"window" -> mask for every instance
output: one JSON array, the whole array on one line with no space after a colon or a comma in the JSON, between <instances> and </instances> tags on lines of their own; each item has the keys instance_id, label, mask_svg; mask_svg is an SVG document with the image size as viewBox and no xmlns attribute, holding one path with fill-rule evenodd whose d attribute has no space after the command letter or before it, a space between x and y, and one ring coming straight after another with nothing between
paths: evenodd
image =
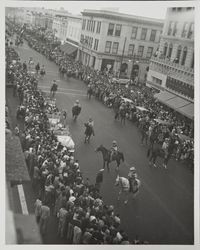
<instances>
[{"instance_id":1,"label":"window","mask_svg":"<svg viewBox=\"0 0 200 250\"><path fill-rule=\"evenodd\" d=\"M134 51L134 44L130 44L128 50L128 55L131 56L133 55Z\"/></svg>"},{"instance_id":2,"label":"window","mask_svg":"<svg viewBox=\"0 0 200 250\"><path fill-rule=\"evenodd\" d=\"M187 38L191 39L193 37L194 31L194 23L191 23L190 26L189 31L187 37Z\"/></svg>"},{"instance_id":3,"label":"window","mask_svg":"<svg viewBox=\"0 0 200 250\"><path fill-rule=\"evenodd\" d=\"M142 28L141 36L141 40L145 40L146 39L147 29L146 28Z\"/></svg>"},{"instance_id":4,"label":"window","mask_svg":"<svg viewBox=\"0 0 200 250\"><path fill-rule=\"evenodd\" d=\"M118 50L119 43L118 42L114 42L112 48L112 54L117 54Z\"/></svg>"},{"instance_id":5,"label":"window","mask_svg":"<svg viewBox=\"0 0 200 250\"><path fill-rule=\"evenodd\" d=\"M191 64L191 67L193 70L194 66L194 52L193 52Z\"/></svg>"},{"instance_id":6,"label":"window","mask_svg":"<svg viewBox=\"0 0 200 250\"><path fill-rule=\"evenodd\" d=\"M109 23L108 31L107 33L108 37L110 34L112 37L114 30L114 24L113 23Z\"/></svg>"},{"instance_id":7,"label":"window","mask_svg":"<svg viewBox=\"0 0 200 250\"><path fill-rule=\"evenodd\" d=\"M153 51L153 47L148 47L147 54L146 53L146 58L151 58Z\"/></svg>"},{"instance_id":8,"label":"window","mask_svg":"<svg viewBox=\"0 0 200 250\"><path fill-rule=\"evenodd\" d=\"M178 47L177 54L176 58L178 59L178 64L180 60L181 50L182 52L182 47L179 45Z\"/></svg>"},{"instance_id":9,"label":"window","mask_svg":"<svg viewBox=\"0 0 200 250\"><path fill-rule=\"evenodd\" d=\"M188 23L184 23L184 24L181 36L184 38L187 36L188 28L189 24Z\"/></svg>"},{"instance_id":10,"label":"window","mask_svg":"<svg viewBox=\"0 0 200 250\"><path fill-rule=\"evenodd\" d=\"M115 36L120 36L121 34L121 29L122 25L118 24L117 23L115 30Z\"/></svg>"},{"instance_id":11,"label":"window","mask_svg":"<svg viewBox=\"0 0 200 250\"><path fill-rule=\"evenodd\" d=\"M167 55L167 51L168 45L166 42L164 45L164 50L163 53L165 57Z\"/></svg>"},{"instance_id":12,"label":"window","mask_svg":"<svg viewBox=\"0 0 200 250\"><path fill-rule=\"evenodd\" d=\"M83 31L85 29L86 21L87 20L83 19L82 28Z\"/></svg>"},{"instance_id":13,"label":"window","mask_svg":"<svg viewBox=\"0 0 200 250\"><path fill-rule=\"evenodd\" d=\"M99 40L97 39L95 39L94 46L94 50L98 51L96 50L98 50L98 46Z\"/></svg>"},{"instance_id":14,"label":"window","mask_svg":"<svg viewBox=\"0 0 200 250\"><path fill-rule=\"evenodd\" d=\"M150 41L155 41L156 34L156 30L152 30L151 33L150 37Z\"/></svg>"},{"instance_id":15,"label":"window","mask_svg":"<svg viewBox=\"0 0 200 250\"><path fill-rule=\"evenodd\" d=\"M89 20L87 20L87 29L86 27L87 31L89 27Z\"/></svg>"},{"instance_id":16,"label":"window","mask_svg":"<svg viewBox=\"0 0 200 250\"><path fill-rule=\"evenodd\" d=\"M101 22L99 20L97 23L97 28L96 33L100 33L101 27Z\"/></svg>"},{"instance_id":17,"label":"window","mask_svg":"<svg viewBox=\"0 0 200 250\"><path fill-rule=\"evenodd\" d=\"M173 34L171 35L176 36L177 30L177 22L175 22L174 25L173 30Z\"/></svg>"},{"instance_id":18,"label":"window","mask_svg":"<svg viewBox=\"0 0 200 250\"><path fill-rule=\"evenodd\" d=\"M172 50L173 50L173 46L174 45L170 44L168 52L168 57L171 58Z\"/></svg>"},{"instance_id":19,"label":"window","mask_svg":"<svg viewBox=\"0 0 200 250\"><path fill-rule=\"evenodd\" d=\"M136 39L137 35L137 32L138 28L136 27L132 27L132 30L131 39Z\"/></svg>"},{"instance_id":20,"label":"window","mask_svg":"<svg viewBox=\"0 0 200 250\"><path fill-rule=\"evenodd\" d=\"M138 56L141 57L143 56L144 46L139 46L138 51Z\"/></svg>"},{"instance_id":21,"label":"window","mask_svg":"<svg viewBox=\"0 0 200 250\"><path fill-rule=\"evenodd\" d=\"M95 28L96 21L93 21L93 25L92 32L94 32Z\"/></svg>"},{"instance_id":22,"label":"window","mask_svg":"<svg viewBox=\"0 0 200 250\"><path fill-rule=\"evenodd\" d=\"M168 32L167 35L171 35L172 32L173 22L169 22Z\"/></svg>"},{"instance_id":23,"label":"window","mask_svg":"<svg viewBox=\"0 0 200 250\"><path fill-rule=\"evenodd\" d=\"M111 47L112 42L110 41L106 41L105 51L106 53L110 53Z\"/></svg>"},{"instance_id":24,"label":"window","mask_svg":"<svg viewBox=\"0 0 200 250\"><path fill-rule=\"evenodd\" d=\"M187 54L187 47L184 47L183 51L182 62L181 60L181 65L185 65L185 62Z\"/></svg>"}]
</instances>

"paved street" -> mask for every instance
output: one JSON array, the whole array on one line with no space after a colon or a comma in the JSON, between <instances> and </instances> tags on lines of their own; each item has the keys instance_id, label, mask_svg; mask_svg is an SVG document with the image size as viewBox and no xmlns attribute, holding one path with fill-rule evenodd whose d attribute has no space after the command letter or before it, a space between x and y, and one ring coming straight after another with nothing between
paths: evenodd
<instances>
[{"instance_id":1,"label":"paved street","mask_svg":"<svg viewBox=\"0 0 200 250\"><path fill-rule=\"evenodd\" d=\"M94 182L96 174L102 166L103 162L101 154L95 152L95 148L101 144L108 148L110 147L113 140L117 140L120 150L124 153L125 161L120 167L120 175L126 177L128 173L129 168L132 164L136 167L139 178L142 183L139 193L135 200L130 200L126 206L122 201L117 201L117 196L118 188L114 186L116 176L115 169L115 162L110 165L111 170L110 173L104 172L104 179L102 189L102 193L103 199L106 204L113 204L120 214L123 228L132 240L137 234L142 239L154 244L193 244L193 175L187 167L171 159L167 170L160 168L149 168L146 156L147 147L140 145L140 134L136 126L129 122L122 126L119 122L114 120L114 113L100 102L94 99L88 100L86 96L86 85L81 81L75 79L61 80L58 73L58 68L56 64L48 61L46 58L31 49L25 43L24 47L17 48L22 62L29 59L31 55L35 63L45 64L47 74L44 79L39 84L39 88L45 91L49 92L51 83L54 79L59 80L58 85L58 91L56 95L57 108L68 109L68 122L76 150L75 158L79 160L81 169L85 177L89 177L92 182ZM89 145L84 143L84 124L88 119L90 115L94 120L95 137L92 137ZM55 226L56 221L51 221L48 233L45 242L49 244L56 243L60 243L56 237ZM76 99L79 99L82 106L82 112L78 118L77 122L73 122L71 116L71 109ZM28 199L29 212L33 212L33 203L32 199ZM28 197L31 190L25 188L25 196Z\"/></svg>"}]
</instances>

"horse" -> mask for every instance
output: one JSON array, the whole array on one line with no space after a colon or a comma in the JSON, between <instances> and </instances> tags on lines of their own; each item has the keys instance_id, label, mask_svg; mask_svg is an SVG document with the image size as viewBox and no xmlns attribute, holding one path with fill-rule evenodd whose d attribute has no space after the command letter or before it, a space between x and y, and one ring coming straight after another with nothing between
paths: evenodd
<instances>
[{"instance_id":1,"label":"horse","mask_svg":"<svg viewBox=\"0 0 200 250\"><path fill-rule=\"evenodd\" d=\"M51 87L50 91L50 95L53 99L55 96L55 94L57 90L57 84L54 83Z\"/></svg>"},{"instance_id":2,"label":"horse","mask_svg":"<svg viewBox=\"0 0 200 250\"><path fill-rule=\"evenodd\" d=\"M152 163L154 167L157 167L156 162L157 157L159 157L163 159L163 164L162 164L165 169L167 169L167 165L171 157L172 154L171 145L172 147L171 142L168 149L168 154L166 155L159 144L155 142L154 143L151 148L148 149L148 153L147 156L149 159L149 164L151 167Z\"/></svg>"},{"instance_id":3,"label":"horse","mask_svg":"<svg viewBox=\"0 0 200 250\"><path fill-rule=\"evenodd\" d=\"M81 111L81 107L79 106L73 106L72 109L72 116L74 121L76 121L78 116L79 115Z\"/></svg>"},{"instance_id":4,"label":"horse","mask_svg":"<svg viewBox=\"0 0 200 250\"><path fill-rule=\"evenodd\" d=\"M125 161L124 156L122 152L116 152L118 153L113 156L113 159L110 159L111 151L107 149L102 145L101 145L94 151L99 152L101 152L103 157L103 170L105 167L105 163L107 163L107 169L109 173L109 165L111 161L116 161L117 165L116 171L117 170L118 170L122 159L123 163Z\"/></svg>"},{"instance_id":5,"label":"horse","mask_svg":"<svg viewBox=\"0 0 200 250\"><path fill-rule=\"evenodd\" d=\"M93 127L88 124L89 123L84 123L85 127L86 127L85 132L85 139L84 143L88 142L89 143L91 135L95 136L94 135L94 131Z\"/></svg>"},{"instance_id":6,"label":"horse","mask_svg":"<svg viewBox=\"0 0 200 250\"><path fill-rule=\"evenodd\" d=\"M128 203L128 199L129 195L132 195L133 200L137 195L139 193L139 189L141 185L141 181L139 179L135 178L135 180L133 182L132 191L130 191L130 184L128 179L124 177L119 177L121 176L117 175L116 182L115 181L115 186L119 186L120 189L118 195L118 201L120 200L120 196L123 192L124 193L126 198L124 202L124 204L126 204Z\"/></svg>"}]
</instances>

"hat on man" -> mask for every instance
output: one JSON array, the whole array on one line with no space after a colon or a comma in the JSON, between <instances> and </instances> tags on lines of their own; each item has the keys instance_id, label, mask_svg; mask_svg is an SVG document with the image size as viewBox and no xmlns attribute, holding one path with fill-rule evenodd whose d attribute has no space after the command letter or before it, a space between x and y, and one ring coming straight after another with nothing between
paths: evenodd
<instances>
[{"instance_id":1,"label":"hat on man","mask_svg":"<svg viewBox=\"0 0 200 250\"><path fill-rule=\"evenodd\" d=\"M100 169L99 172L103 172L104 170L105 169Z\"/></svg>"},{"instance_id":2,"label":"hat on man","mask_svg":"<svg viewBox=\"0 0 200 250\"><path fill-rule=\"evenodd\" d=\"M135 171L136 170L135 167L131 167L130 170L131 171Z\"/></svg>"}]
</instances>

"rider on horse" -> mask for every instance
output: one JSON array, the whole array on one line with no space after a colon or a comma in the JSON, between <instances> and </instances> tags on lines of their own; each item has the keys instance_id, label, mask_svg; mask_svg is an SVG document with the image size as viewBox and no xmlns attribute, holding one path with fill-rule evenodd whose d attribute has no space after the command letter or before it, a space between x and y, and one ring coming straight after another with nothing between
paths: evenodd
<instances>
[{"instance_id":1,"label":"rider on horse","mask_svg":"<svg viewBox=\"0 0 200 250\"><path fill-rule=\"evenodd\" d=\"M135 180L136 182L137 175L135 167L131 167L128 174L128 178L130 186L130 190L128 191L133 192L133 187L135 184Z\"/></svg>"},{"instance_id":2,"label":"rider on horse","mask_svg":"<svg viewBox=\"0 0 200 250\"><path fill-rule=\"evenodd\" d=\"M118 150L117 142L114 140L112 143L111 149L110 152L111 150L110 157L111 162L112 161L114 156L117 154Z\"/></svg>"},{"instance_id":3,"label":"rider on horse","mask_svg":"<svg viewBox=\"0 0 200 250\"><path fill-rule=\"evenodd\" d=\"M94 122L92 118L90 117L87 123L85 123L86 128L85 133L86 135L93 134L94 137Z\"/></svg>"},{"instance_id":4,"label":"rider on horse","mask_svg":"<svg viewBox=\"0 0 200 250\"><path fill-rule=\"evenodd\" d=\"M72 113L73 117L77 116L76 117L80 114L81 110L81 106L78 99L77 101L76 99L76 101L72 108Z\"/></svg>"}]
</instances>

